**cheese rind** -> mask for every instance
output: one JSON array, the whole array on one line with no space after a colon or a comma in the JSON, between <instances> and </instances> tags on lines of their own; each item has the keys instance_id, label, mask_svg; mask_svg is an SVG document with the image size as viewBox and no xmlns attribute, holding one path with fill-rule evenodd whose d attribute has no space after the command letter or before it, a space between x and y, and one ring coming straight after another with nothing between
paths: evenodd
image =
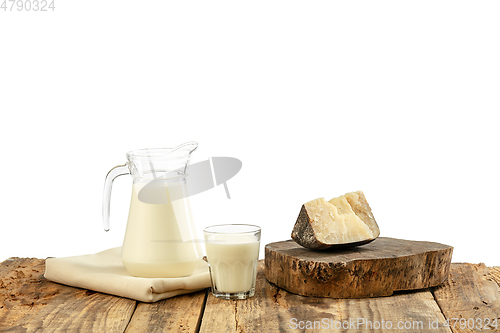
<instances>
[{"instance_id":1,"label":"cheese rind","mask_svg":"<svg viewBox=\"0 0 500 333\"><path fill-rule=\"evenodd\" d=\"M316 249L324 249L336 246L340 246L344 247L364 244L377 238L380 234L379 229L363 193L362 191L348 193L340 197L334 198L327 202L324 198L312 200L303 205L296 223L292 232L292 238L299 244L307 248Z\"/></svg>"}]
</instances>

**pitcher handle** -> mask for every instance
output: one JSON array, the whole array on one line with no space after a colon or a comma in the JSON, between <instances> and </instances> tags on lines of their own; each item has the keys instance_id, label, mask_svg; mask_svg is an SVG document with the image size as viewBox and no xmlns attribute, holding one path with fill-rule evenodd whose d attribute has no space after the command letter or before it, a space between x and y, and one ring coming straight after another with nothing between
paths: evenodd
<instances>
[{"instance_id":1,"label":"pitcher handle","mask_svg":"<svg viewBox=\"0 0 500 333\"><path fill-rule=\"evenodd\" d=\"M110 227L109 219L110 215L110 205L112 185L115 178L122 175L126 175L130 173L128 168L126 164L124 165L120 165L115 167L110 170L106 176L105 181L103 199L103 204L102 208L103 212L103 223L105 231L109 231Z\"/></svg>"}]
</instances>

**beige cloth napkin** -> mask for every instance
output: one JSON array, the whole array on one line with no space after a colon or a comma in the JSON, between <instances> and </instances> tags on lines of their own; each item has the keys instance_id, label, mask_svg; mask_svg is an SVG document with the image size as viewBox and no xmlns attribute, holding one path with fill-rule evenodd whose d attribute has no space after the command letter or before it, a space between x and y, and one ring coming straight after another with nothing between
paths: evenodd
<instances>
[{"instance_id":1,"label":"beige cloth napkin","mask_svg":"<svg viewBox=\"0 0 500 333\"><path fill-rule=\"evenodd\" d=\"M204 289L210 286L210 278L208 265L205 261L201 261L200 266L189 277L173 278L141 278L130 275L122 263L121 258L121 247L117 247L94 254L59 258L50 258L46 260L45 278L52 281L72 286L134 299L144 302L155 302L159 300Z\"/></svg>"}]
</instances>

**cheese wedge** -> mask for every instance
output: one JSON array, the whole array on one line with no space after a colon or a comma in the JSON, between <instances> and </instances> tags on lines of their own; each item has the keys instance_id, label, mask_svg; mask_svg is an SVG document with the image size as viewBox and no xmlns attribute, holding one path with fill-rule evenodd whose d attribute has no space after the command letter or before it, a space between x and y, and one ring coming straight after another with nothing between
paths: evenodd
<instances>
[{"instance_id":1,"label":"cheese wedge","mask_svg":"<svg viewBox=\"0 0 500 333\"><path fill-rule=\"evenodd\" d=\"M369 205L363 193L359 191L345 194L345 195L327 201L323 198L316 199L305 203L302 207L292 232L292 238L299 244L307 248L314 249L325 249L333 247L347 247L365 244L373 240L379 236L380 232Z\"/></svg>"}]
</instances>

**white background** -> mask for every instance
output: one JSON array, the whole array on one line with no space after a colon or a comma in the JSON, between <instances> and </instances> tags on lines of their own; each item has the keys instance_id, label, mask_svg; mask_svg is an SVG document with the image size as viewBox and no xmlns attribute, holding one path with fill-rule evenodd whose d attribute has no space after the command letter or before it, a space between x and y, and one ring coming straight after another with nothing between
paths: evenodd
<instances>
[{"instance_id":1,"label":"white background","mask_svg":"<svg viewBox=\"0 0 500 333\"><path fill-rule=\"evenodd\" d=\"M182 1L56 1L54 12L0 12L0 175L2 179L0 213L0 261L12 256L28 257L69 256L96 252L122 244L131 192L131 177L125 176L116 179L111 208L111 230L107 233L102 229L101 206L104 177L111 167L125 162L126 151L148 147L171 147L190 140L200 142L192 162L215 156L233 156L244 162L241 172L227 183L232 199L226 199L223 186L191 197L198 230L207 225L222 223L250 223L262 226L262 244L288 239L302 203L323 196L327 199L352 191L363 189L384 236L454 245L453 261L500 265L498 251L500 187L498 154L500 97L500 5L499 1Z\"/></svg>"}]
</instances>

